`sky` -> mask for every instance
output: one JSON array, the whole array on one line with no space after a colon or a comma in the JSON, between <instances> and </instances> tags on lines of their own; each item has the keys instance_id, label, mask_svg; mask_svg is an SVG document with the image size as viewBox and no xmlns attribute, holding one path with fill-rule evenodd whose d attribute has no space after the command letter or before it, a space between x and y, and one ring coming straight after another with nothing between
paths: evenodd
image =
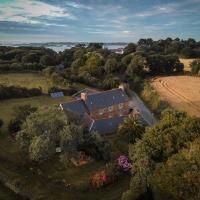
<instances>
[{"instance_id":1,"label":"sky","mask_svg":"<svg viewBox=\"0 0 200 200\"><path fill-rule=\"evenodd\" d=\"M87 42L135 42L142 38L163 39L169 37L175 38L178 37L182 39L193 38L200 41L200 0L113 0L0 0L0 42Z\"/></svg>"}]
</instances>

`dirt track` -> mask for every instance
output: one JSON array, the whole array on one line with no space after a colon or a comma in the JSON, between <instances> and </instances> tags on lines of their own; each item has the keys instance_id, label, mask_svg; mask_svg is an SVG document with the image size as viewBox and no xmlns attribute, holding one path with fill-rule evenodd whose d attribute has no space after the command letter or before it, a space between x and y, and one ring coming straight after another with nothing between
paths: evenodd
<instances>
[{"instance_id":1,"label":"dirt track","mask_svg":"<svg viewBox=\"0 0 200 200\"><path fill-rule=\"evenodd\" d=\"M168 77L159 77L155 79L153 79L151 84L158 92L164 100L168 101L171 105L180 110L187 111L190 115L194 115L200 117L200 78L196 77L186 76L170 76Z\"/></svg>"}]
</instances>

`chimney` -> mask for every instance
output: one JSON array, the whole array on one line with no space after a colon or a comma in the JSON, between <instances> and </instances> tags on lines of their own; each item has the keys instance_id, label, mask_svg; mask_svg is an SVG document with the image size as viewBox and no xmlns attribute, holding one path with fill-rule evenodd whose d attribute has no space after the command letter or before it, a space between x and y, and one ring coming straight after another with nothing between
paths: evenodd
<instances>
[{"instance_id":1,"label":"chimney","mask_svg":"<svg viewBox=\"0 0 200 200\"><path fill-rule=\"evenodd\" d=\"M81 99L85 101L87 100L87 95L89 95L85 92L82 92L81 95Z\"/></svg>"}]
</instances>

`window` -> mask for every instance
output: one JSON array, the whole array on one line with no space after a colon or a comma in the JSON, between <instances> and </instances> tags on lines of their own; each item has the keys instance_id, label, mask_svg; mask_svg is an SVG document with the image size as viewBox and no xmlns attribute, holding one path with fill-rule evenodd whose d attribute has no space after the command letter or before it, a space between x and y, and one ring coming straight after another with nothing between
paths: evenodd
<instances>
[{"instance_id":1,"label":"window","mask_svg":"<svg viewBox=\"0 0 200 200\"><path fill-rule=\"evenodd\" d=\"M104 111L104 109L100 109L99 111L99 115L103 115Z\"/></svg>"},{"instance_id":2,"label":"window","mask_svg":"<svg viewBox=\"0 0 200 200\"><path fill-rule=\"evenodd\" d=\"M111 107L108 107L108 110L111 112L113 110L113 106L109 106Z\"/></svg>"},{"instance_id":3,"label":"window","mask_svg":"<svg viewBox=\"0 0 200 200\"><path fill-rule=\"evenodd\" d=\"M122 109L123 107L123 103L121 103L118 105L119 109Z\"/></svg>"}]
</instances>

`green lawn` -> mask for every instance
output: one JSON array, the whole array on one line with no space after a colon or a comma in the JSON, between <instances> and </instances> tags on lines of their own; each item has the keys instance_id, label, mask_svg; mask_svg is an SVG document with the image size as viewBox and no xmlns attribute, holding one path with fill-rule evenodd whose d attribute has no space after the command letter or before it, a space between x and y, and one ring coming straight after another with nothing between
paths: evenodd
<instances>
[{"instance_id":1,"label":"green lawn","mask_svg":"<svg viewBox=\"0 0 200 200\"><path fill-rule=\"evenodd\" d=\"M43 92L43 93L47 94L48 93L48 89L53 86L50 81L47 80L42 74L38 73L2 73L4 74L0 74L0 84L7 85L7 86L12 85L24 87L31 88L37 88L41 87ZM80 83L73 83L73 87L77 90L80 90L88 87L87 85Z\"/></svg>"},{"instance_id":2,"label":"green lawn","mask_svg":"<svg viewBox=\"0 0 200 200\"><path fill-rule=\"evenodd\" d=\"M22 98L5 100L1 100L0 103L0 117L4 122L6 126L11 118L12 118L13 114L13 107L21 105L30 104L34 106L40 106L58 104L59 106L59 104L67 101L72 99L72 98L68 96L57 98L54 99L47 95L43 95L43 96L27 98Z\"/></svg>"},{"instance_id":3,"label":"green lawn","mask_svg":"<svg viewBox=\"0 0 200 200\"><path fill-rule=\"evenodd\" d=\"M31 88L37 88L41 87L43 92L46 93L48 92L49 87L53 86L51 84L45 77L38 73L7 73L5 74L0 74L0 84L7 85L7 86L12 85L24 87Z\"/></svg>"}]
</instances>

